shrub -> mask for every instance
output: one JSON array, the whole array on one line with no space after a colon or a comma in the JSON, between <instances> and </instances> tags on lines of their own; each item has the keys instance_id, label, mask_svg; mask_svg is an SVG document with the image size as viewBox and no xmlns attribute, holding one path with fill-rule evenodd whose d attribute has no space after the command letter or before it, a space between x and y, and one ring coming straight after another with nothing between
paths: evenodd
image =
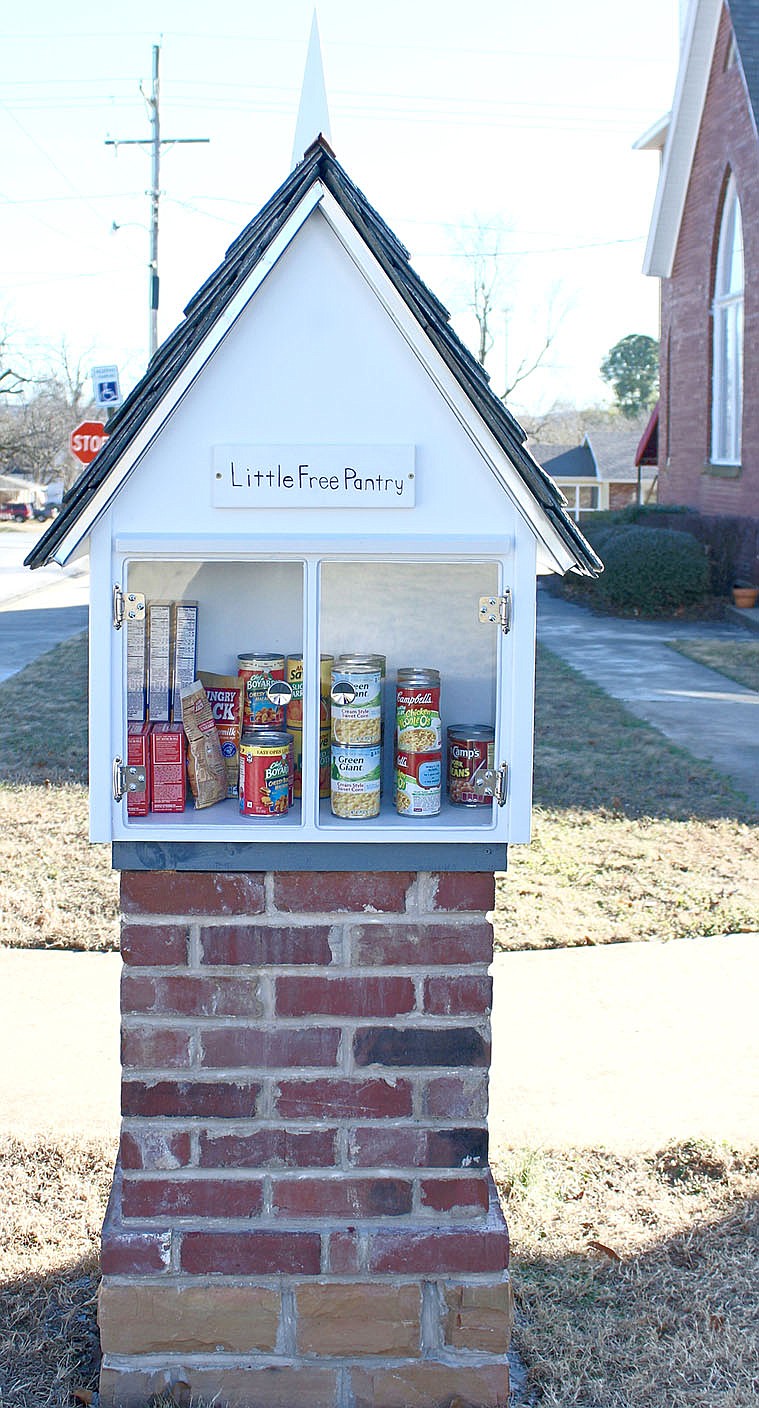
<instances>
[{"instance_id":1,"label":"shrub","mask_svg":"<svg viewBox=\"0 0 759 1408\"><path fill-rule=\"evenodd\" d=\"M703 599L709 592L710 580L709 565L703 546L690 534L670 529L645 528L630 525L603 535L605 572L598 580L594 596L601 602L617 608L637 610L646 615L665 614Z\"/></svg>"}]
</instances>

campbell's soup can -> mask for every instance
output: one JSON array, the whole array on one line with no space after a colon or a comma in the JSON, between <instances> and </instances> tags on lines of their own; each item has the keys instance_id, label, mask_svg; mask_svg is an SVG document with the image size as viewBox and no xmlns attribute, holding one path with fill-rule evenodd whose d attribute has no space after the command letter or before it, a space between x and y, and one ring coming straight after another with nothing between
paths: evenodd
<instances>
[{"instance_id":1,"label":"campbell's soup can","mask_svg":"<svg viewBox=\"0 0 759 1408\"><path fill-rule=\"evenodd\" d=\"M331 672L331 725L332 743L343 746L366 747L380 743L382 723L382 676L379 660L366 657L362 660L340 656L335 659Z\"/></svg>"},{"instance_id":2,"label":"campbell's soup can","mask_svg":"<svg viewBox=\"0 0 759 1408\"><path fill-rule=\"evenodd\" d=\"M412 817L437 815L441 810L442 750L422 752L411 752L400 749L396 749L395 769L395 805L399 815Z\"/></svg>"},{"instance_id":3,"label":"campbell's soup can","mask_svg":"<svg viewBox=\"0 0 759 1408\"><path fill-rule=\"evenodd\" d=\"M342 746L333 743L331 747L331 809L334 816L355 820L377 816L380 811L381 748L379 743L365 747Z\"/></svg>"},{"instance_id":4,"label":"campbell's soup can","mask_svg":"<svg viewBox=\"0 0 759 1408\"><path fill-rule=\"evenodd\" d=\"M255 728L283 729L285 721L285 705L276 705L269 699L267 691L273 680L285 680L285 657L277 654L247 652L238 656L238 675L243 681L243 732Z\"/></svg>"},{"instance_id":5,"label":"campbell's soup can","mask_svg":"<svg viewBox=\"0 0 759 1408\"><path fill-rule=\"evenodd\" d=\"M330 795L330 730L328 726L320 728L319 767L319 799L328 799ZM301 730L293 729L293 766L294 770L293 789L294 798L300 798L302 794L302 779L303 735Z\"/></svg>"},{"instance_id":6,"label":"campbell's soup can","mask_svg":"<svg viewBox=\"0 0 759 1408\"><path fill-rule=\"evenodd\" d=\"M442 749L442 726L440 712L440 672L434 669L406 667L398 670L396 692L396 744L398 749L407 752L429 753Z\"/></svg>"},{"instance_id":7,"label":"campbell's soup can","mask_svg":"<svg viewBox=\"0 0 759 1408\"><path fill-rule=\"evenodd\" d=\"M293 803L293 736L286 731L258 728L243 735L240 744L239 806L241 815L275 817L285 814Z\"/></svg>"},{"instance_id":8,"label":"campbell's soup can","mask_svg":"<svg viewBox=\"0 0 759 1408\"><path fill-rule=\"evenodd\" d=\"M476 777L494 768L494 727L487 725L450 725L447 730L447 790L451 804L465 806L490 806L493 799L493 791L487 792L474 786Z\"/></svg>"}]
</instances>

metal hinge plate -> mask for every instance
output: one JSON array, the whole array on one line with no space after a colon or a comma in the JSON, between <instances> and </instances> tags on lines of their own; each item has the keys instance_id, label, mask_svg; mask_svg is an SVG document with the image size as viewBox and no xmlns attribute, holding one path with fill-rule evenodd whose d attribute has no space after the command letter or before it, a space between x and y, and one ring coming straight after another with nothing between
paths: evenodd
<instances>
[{"instance_id":1,"label":"metal hinge plate","mask_svg":"<svg viewBox=\"0 0 759 1408\"><path fill-rule=\"evenodd\" d=\"M498 806L503 806L507 800L508 790L508 764L502 763L498 768L478 770L471 779L468 785L472 791L494 799Z\"/></svg>"},{"instance_id":2,"label":"metal hinge plate","mask_svg":"<svg viewBox=\"0 0 759 1408\"><path fill-rule=\"evenodd\" d=\"M117 583L113 588L112 603L112 617L114 629L121 629L125 621L137 621L144 620L146 608L145 598L144 594L131 592L125 594Z\"/></svg>"},{"instance_id":3,"label":"metal hinge plate","mask_svg":"<svg viewBox=\"0 0 759 1408\"><path fill-rule=\"evenodd\" d=\"M507 589L501 596L480 596L478 618L482 624L499 624L504 634L508 634L511 629L512 621L512 594L511 589Z\"/></svg>"},{"instance_id":4,"label":"metal hinge plate","mask_svg":"<svg viewBox=\"0 0 759 1408\"><path fill-rule=\"evenodd\" d=\"M122 758L117 756L113 762L113 792L114 800L120 802L127 793L137 794L146 792L147 783L145 767L141 766L124 764Z\"/></svg>"}]
</instances>

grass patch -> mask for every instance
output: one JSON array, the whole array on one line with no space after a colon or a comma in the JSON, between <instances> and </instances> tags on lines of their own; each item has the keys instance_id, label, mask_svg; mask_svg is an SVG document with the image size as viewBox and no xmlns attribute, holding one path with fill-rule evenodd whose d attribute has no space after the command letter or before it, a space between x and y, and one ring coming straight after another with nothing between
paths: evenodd
<instances>
[{"instance_id":1,"label":"grass patch","mask_svg":"<svg viewBox=\"0 0 759 1408\"><path fill-rule=\"evenodd\" d=\"M759 639L744 641L697 639L667 642L671 648L683 655L714 670L730 679L759 693Z\"/></svg>"},{"instance_id":2,"label":"grass patch","mask_svg":"<svg viewBox=\"0 0 759 1408\"><path fill-rule=\"evenodd\" d=\"M515 1344L528 1369L528 1385L539 1405L581 1405L585 1408L753 1408L756 1403L759 1329L755 1311L755 1289L759 1275L759 1150L741 1152L694 1142L664 1150L652 1157L577 1150L508 1152L496 1173L512 1237L512 1266L517 1308Z\"/></svg>"}]
</instances>

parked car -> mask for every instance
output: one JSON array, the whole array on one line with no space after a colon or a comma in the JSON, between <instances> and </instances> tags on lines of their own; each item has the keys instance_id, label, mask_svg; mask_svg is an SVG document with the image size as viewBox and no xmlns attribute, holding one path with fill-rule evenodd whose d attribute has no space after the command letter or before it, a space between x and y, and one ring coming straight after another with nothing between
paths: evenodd
<instances>
[{"instance_id":1,"label":"parked car","mask_svg":"<svg viewBox=\"0 0 759 1408\"><path fill-rule=\"evenodd\" d=\"M0 510L0 515L3 519L12 521L23 522L33 519L34 513L32 505L21 503L4 504Z\"/></svg>"}]
</instances>

